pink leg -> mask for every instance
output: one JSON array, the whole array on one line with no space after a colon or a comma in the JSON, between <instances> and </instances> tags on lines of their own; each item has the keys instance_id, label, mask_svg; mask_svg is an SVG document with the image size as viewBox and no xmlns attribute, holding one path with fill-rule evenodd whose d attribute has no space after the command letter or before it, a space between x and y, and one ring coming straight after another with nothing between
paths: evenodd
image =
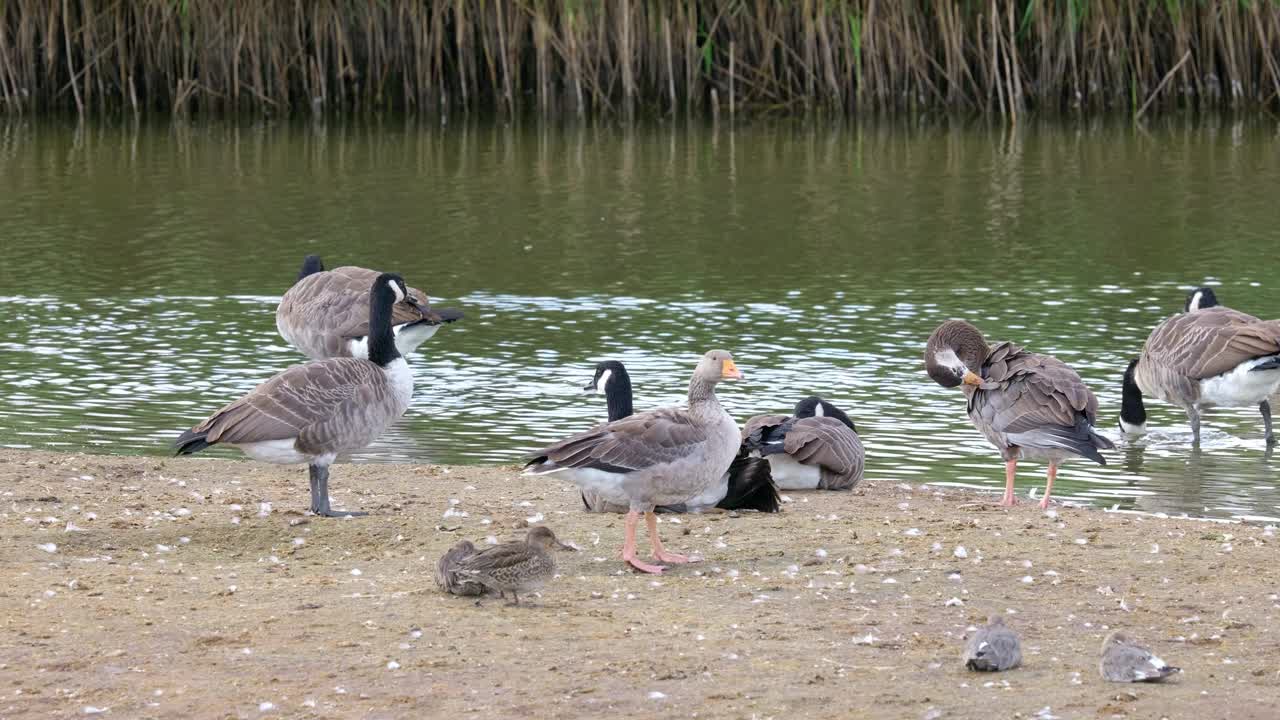
<instances>
[{"instance_id":1,"label":"pink leg","mask_svg":"<svg viewBox=\"0 0 1280 720\"><path fill-rule=\"evenodd\" d=\"M1016 505L1016 501L1014 495L1014 483L1016 471L1017 458L1006 460L1006 489L1000 505L1008 507Z\"/></svg>"},{"instance_id":2,"label":"pink leg","mask_svg":"<svg viewBox=\"0 0 1280 720\"><path fill-rule=\"evenodd\" d=\"M627 513L625 520L625 536L622 556L624 560L633 567L642 572L658 574L665 569L661 566L647 564L636 557L636 534L639 518L639 512L634 510Z\"/></svg>"},{"instance_id":3,"label":"pink leg","mask_svg":"<svg viewBox=\"0 0 1280 720\"><path fill-rule=\"evenodd\" d=\"M1043 498L1039 505L1040 509L1047 509L1049 505L1052 488L1057 472L1057 464L1051 461L1048 468L1047 481Z\"/></svg>"},{"instance_id":4,"label":"pink leg","mask_svg":"<svg viewBox=\"0 0 1280 720\"><path fill-rule=\"evenodd\" d=\"M652 511L645 514L646 523L652 546L655 559L661 562L675 563L676 564L689 562L688 558L678 554L667 552L662 545L657 529L657 521L656 516Z\"/></svg>"}]
</instances>

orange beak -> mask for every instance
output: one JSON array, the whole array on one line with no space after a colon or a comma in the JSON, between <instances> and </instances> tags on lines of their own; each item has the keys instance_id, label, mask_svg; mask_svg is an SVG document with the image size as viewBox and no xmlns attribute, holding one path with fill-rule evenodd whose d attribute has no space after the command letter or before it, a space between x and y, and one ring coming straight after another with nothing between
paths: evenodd
<instances>
[{"instance_id":1,"label":"orange beak","mask_svg":"<svg viewBox=\"0 0 1280 720\"><path fill-rule=\"evenodd\" d=\"M744 375L736 366L732 360L724 360L722 366L722 379L740 380L744 379Z\"/></svg>"},{"instance_id":2,"label":"orange beak","mask_svg":"<svg viewBox=\"0 0 1280 720\"><path fill-rule=\"evenodd\" d=\"M979 376L971 371L966 371L962 379L962 383L977 386L982 385L983 379Z\"/></svg>"}]
</instances>

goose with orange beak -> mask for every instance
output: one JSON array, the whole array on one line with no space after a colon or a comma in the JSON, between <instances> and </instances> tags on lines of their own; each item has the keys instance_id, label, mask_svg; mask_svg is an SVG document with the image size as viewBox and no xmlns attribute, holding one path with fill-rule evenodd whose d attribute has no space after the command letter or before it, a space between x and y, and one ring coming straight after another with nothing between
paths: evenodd
<instances>
[{"instance_id":1,"label":"goose with orange beak","mask_svg":"<svg viewBox=\"0 0 1280 720\"><path fill-rule=\"evenodd\" d=\"M661 573L665 566L643 562L636 553L636 535L640 514L644 515L656 563L687 563L689 558L667 551L658 536L654 506L681 504L705 492L722 478L738 452L740 441L738 425L719 403L714 390L721 381L743 379L729 352L714 349L703 356L690 379L687 405L663 407L605 423L532 453L526 467L526 475L559 475L606 502L628 506L622 559L642 572Z\"/></svg>"},{"instance_id":2,"label":"goose with orange beak","mask_svg":"<svg viewBox=\"0 0 1280 720\"><path fill-rule=\"evenodd\" d=\"M1097 433L1095 426L1098 409L1098 400L1073 369L1051 356L1028 352L1008 341L989 346L978 329L965 321L951 319L938 327L929 338L925 352L926 371L932 380L945 387L961 387L967 399L968 416L973 424L1001 453L1006 465L1006 489L1000 505L1014 506L1014 482L1018 459L1048 461L1047 485L1039 507L1047 508L1059 464L1073 457L1084 457L1105 466L1100 449L1114 449L1113 442Z\"/></svg>"}]
</instances>

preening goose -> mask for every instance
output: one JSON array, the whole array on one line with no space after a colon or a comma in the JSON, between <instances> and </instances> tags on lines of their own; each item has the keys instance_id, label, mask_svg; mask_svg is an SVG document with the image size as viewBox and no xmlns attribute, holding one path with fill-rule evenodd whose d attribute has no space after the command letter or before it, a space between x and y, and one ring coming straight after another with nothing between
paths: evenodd
<instances>
[{"instance_id":1,"label":"preening goose","mask_svg":"<svg viewBox=\"0 0 1280 720\"><path fill-rule=\"evenodd\" d=\"M297 281L283 296L276 310L277 329L284 339L309 358L315 360L339 357L368 358L369 285L379 274L375 271L347 265L326 272L318 255L309 255L305 259ZM459 310L448 308L433 309L428 305L426 293L409 287L406 297L394 306L392 324L396 347L402 356L407 356L428 339L444 324L454 322L463 316Z\"/></svg>"},{"instance_id":2,"label":"preening goose","mask_svg":"<svg viewBox=\"0 0 1280 720\"><path fill-rule=\"evenodd\" d=\"M455 574L460 578L468 578L499 592L501 598L508 592L512 595L512 605L519 605L518 594L537 588L554 577L556 565L550 549L571 550L576 549L558 541L551 529L544 526L536 526L529 531L525 540L501 544L478 551L457 561L454 567Z\"/></svg>"},{"instance_id":3,"label":"preening goose","mask_svg":"<svg viewBox=\"0 0 1280 720\"><path fill-rule=\"evenodd\" d=\"M1160 323L1149 335L1138 358L1130 361L1122 380L1121 428L1128 435L1140 435L1146 433L1146 413L1143 396L1154 397L1182 408L1188 415L1195 444L1199 444L1201 411L1213 407L1258 407L1263 420L1265 438L1268 445L1275 444L1269 399L1280 387L1280 320L1265 321L1220 305L1211 288L1198 288L1189 295L1184 313L1174 315Z\"/></svg>"},{"instance_id":4,"label":"preening goose","mask_svg":"<svg viewBox=\"0 0 1280 720\"><path fill-rule=\"evenodd\" d=\"M747 456L741 449L719 482L711 486L701 495L679 504L657 506L658 512L701 512L714 508L725 510L747 509L771 513L780 511L780 497L772 481L768 461ZM610 360L598 363L592 381L584 387L584 391L602 393L606 398L609 422L634 415L632 386L629 374L622 362ZM597 493L581 490L584 507L590 512L626 513L629 509L628 505L608 503Z\"/></svg>"},{"instance_id":5,"label":"preening goose","mask_svg":"<svg viewBox=\"0 0 1280 720\"><path fill-rule=\"evenodd\" d=\"M793 416L765 415L749 418L743 430L743 448L755 457L762 457L770 463L772 479L779 488L789 490L851 490L863 479L865 452L853 421L839 408L817 396L809 396L796 404Z\"/></svg>"},{"instance_id":6,"label":"preening goose","mask_svg":"<svg viewBox=\"0 0 1280 720\"><path fill-rule=\"evenodd\" d=\"M1006 465L1006 489L1000 505L1014 506L1014 481L1018 459L1044 459L1049 463L1046 487L1040 508L1047 508L1059 464L1076 455L1106 465L1099 449L1114 449L1113 442L1095 432L1098 400L1072 368L1050 356L1028 352L1008 341L989 346L976 327L958 319L942 323L930 336L925 352L926 373L943 387L961 387L967 399L968 415L972 423L1001 453Z\"/></svg>"},{"instance_id":7,"label":"preening goose","mask_svg":"<svg viewBox=\"0 0 1280 720\"><path fill-rule=\"evenodd\" d=\"M402 277L387 273L371 281L368 325L371 330L368 359L335 358L296 365L284 370L181 435L176 442L178 454L191 454L216 444L232 445L253 459L278 464L309 464L312 513L323 516L364 514L331 510L327 487L329 466L338 455L368 446L408 409L414 387L411 370L396 348L390 325L393 305L409 297Z\"/></svg>"},{"instance_id":8,"label":"preening goose","mask_svg":"<svg viewBox=\"0 0 1280 720\"><path fill-rule=\"evenodd\" d=\"M968 669L981 672L1001 672L1016 668L1021 662L1020 640L1016 633L1005 624L1003 617L995 615L990 617L987 625L979 628L967 641L962 657L965 665Z\"/></svg>"},{"instance_id":9,"label":"preening goose","mask_svg":"<svg viewBox=\"0 0 1280 720\"><path fill-rule=\"evenodd\" d=\"M658 562L681 563L689 559L665 550L657 533L655 505L683 503L703 493L721 479L735 457L740 444L737 424L718 402L714 387L722 380L743 378L728 352L717 350L706 353L696 367L689 385L687 406L663 407L600 425L535 452L526 466L526 474L537 475L557 473L584 489L599 495L605 502L627 505L623 559L638 570L657 574L665 568L640 561L636 554L636 529L640 514L644 514L655 558Z\"/></svg>"},{"instance_id":10,"label":"preening goose","mask_svg":"<svg viewBox=\"0 0 1280 720\"><path fill-rule=\"evenodd\" d=\"M1126 634L1120 631L1113 631L1103 641L1099 670L1103 679L1112 682L1158 682L1176 673L1182 672L1180 668L1168 666L1165 662L1145 648L1140 646Z\"/></svg>"}]
</instances>

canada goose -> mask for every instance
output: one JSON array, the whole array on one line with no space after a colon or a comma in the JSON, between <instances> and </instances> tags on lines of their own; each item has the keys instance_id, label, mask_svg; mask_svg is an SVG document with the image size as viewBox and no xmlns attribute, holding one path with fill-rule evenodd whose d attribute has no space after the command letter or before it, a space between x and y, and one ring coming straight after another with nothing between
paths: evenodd
<instances>
[{"instance_id":1,"label":"canada goose","mask_svg":"<svg viewBox=\"0 0 1280 720\"><path fill-rule=\"evenodd\" d=\"M411 370L395 346L390 324L393 305L408 298L408 291L400 275L385 273L371 281L368 328L372 328L368 359L335 358L296 365L284 370L181 435L176 442L177 454L191 454L218 443L234 446L253 459L278 464L309 464L312 512L323 517L364 514L331 510L327 489L328 469L338 455L368 446L408 409L414 387Z\"/></svg>"},{"instance_id":2,"label":"canada goose","mask_svg":"<svg viewBox=\"0 0 1280 720\"><path fill-rule=\"evenodd\" d=\"M1213 289L1209 287L1198 287L1189 293L1184 304L1184 312L1191 312L1220 305Z\"/></svg>"},{"instance_id":3,"label":"canada goose","mask_svg":"<svg viewBox=\"0 0 1280 720\"><path fill-rule=\"evenodd\" d=\"M276 310L277 330L283 338L310 359L317 360L339 357L368 358L369 286L379 274L375 271L349 265L325 271L319 256L309 254L305 259L297 281L283 296ZM442 325L463 318L461 311L448 308L432 309L427 302L427 294L415 288L408 288L407 296L393 307L392 324L396 347L402 356L408 356L423 342L432 337Z\"/></svg>"},{"instance_id":4,"label":"canada goose","mask_svg":"<svg viewBox=\"0 0 1280 720\"><path fill-rule=\"evenodd\" d=\"M518 594L534 589L544 584L554 576L556 565L550 549L571 550L576 549L558 541L551 529L544 526L538 526L531 529L523 541L510 542L483 549L457 561L454 570L457 576L471 579L498 592L502 598L509 591L512 596L512 605L519 605Z\"/></svg>"},{"instance_id":5,"label":"canada goose","mask_svg":"<svg viewBox=\"0 0 1280 720\"><path fill-rule=\"evenodd\" d=\"M1188 297L1184 313L1173 315L1159 324L1148 337L1139 357L1130 361L1122 379L1121 429L1128 435L1141 435L1147 432L1144 395L1160 399L1182 408L1188 415L1195 446L1200 443L1200 422L1202 411L1212 407L1258 407L1263 420L1265 440L1268 445L1275 445L1269 398L1280 388L1280 320L1265 321L1220 305L1211 288L1197 288Z\"/></svg>"},{"instance_id":6,"label":"canada goose","mask_svg":"<svg viewBox=\"0 0 1280 720\"><path fill-rule=\"evenodd\" d=\"M698 364L689 383L687 407L663 407L609 422L534 452L526 466L526 475L560 473L581 488L600 495L606 502L627 505L623 559L641 572L658 573L666 568L641 561L636 555L636 526L643 511L655 559L659 562L682 563L689 559L665 550L657 533L655 505L681 503L701 494L719 481L733 460L740 443L737 423L721 406L715 394L715 386L724 379L740 380L743 376L727 351L716 350L706 353Z\"/></svg>"},{"instance_id":7,"label":"canada goose","mask_svg":"<svg viewBox=\"0 0 1280 720\"><path fill-rule=\"evenodd\" d=\"M977 327L960 320L949 320L938 327L929 338L925 352L927 374L942 387L961 387L966 397L970 421L1001 453L1006 465L1006 489L1000 505L1014 506L1014 481L1018 459L1046 459L1049 464L1045 493L1039 507L1047 508L1059 463L1079 455L1102 465L1107 464L1098 450L1115 448L1112 442L1095 431L1098 400L1072 368L1050 356L1028 352L1007 341L989 347Z\"/></svg>"},{"instance_id":8,"label":"canada goose","mask_svg":"<svg viewBox=\"0 0 1280 720\"><path fill-rule=\"evenodd\" d=\"M1111 682L1158 682L1176 673L1182 672L1180 668L1168 666L1165 662L1145 648L1140 646L1126 634L1120 631L1113 631L1103 640L1099 668L1102 678Z\"/></svg>"},{"instance_id":9,"label":"canada goose","mask_svg":"<svg viewBox=\"0 0 1280 720\"><path fill-rule=\"evenodd\" d=\"M779 512L780 499L771 478L768 461L749 457L741 449L721 479L711 486L701 495L679 504L657 506L657 512L700 512L714 508L725 510L749 509L768 513ZM598 363L592 381L584 387L584 391L605 394L610 422L633 415L632 383L625 367L620 361L609 360ZM581 490L584 507L590 512L626 513L629 509L627 505L607 503L597 493Z\"/></svg>"},{"instance_id":10,"label":"canada goose","mask_svg":"<svg viewBox=\"0 0 1280 720\"><path fill-rule=\"evenodd\" d=\"M1020 640L1015 632L1005 624L1003 617L993 614L986 626L980 627L968 640L961 658L968 669L981 672L1000 672L1016 668L1021 662Z\"/></svg>"},{"instance_id":11,"label":"canada goose","mask_svg":"<svg viewBox=\"0 0 1280 720\"><path fill-rule=\"evenodd\" d=\"M466 596L482 595L485 591L484 585L477 581L464 576L460 576L457 570L459 562L479 552L472 542L464 539L454 545L437 562L434 578L437 585L442 591L452 594Z\"/></svg>"},{"instance_id":12,"label":"canada goose","mask_svg":"<svg viewBox=\"0 0 1280 720\"><path fill-rule=\"evenodd\" d=\"M790 417L783 415L765 415L749 418L743 430L743 446L752 456L764 458L769 462L773 479L779 488L789 490L850 490L862 480L864 468L864 449L853 422L841 409L817 396L810 396L799 401Z\"/></svg>"}]
</instances>

